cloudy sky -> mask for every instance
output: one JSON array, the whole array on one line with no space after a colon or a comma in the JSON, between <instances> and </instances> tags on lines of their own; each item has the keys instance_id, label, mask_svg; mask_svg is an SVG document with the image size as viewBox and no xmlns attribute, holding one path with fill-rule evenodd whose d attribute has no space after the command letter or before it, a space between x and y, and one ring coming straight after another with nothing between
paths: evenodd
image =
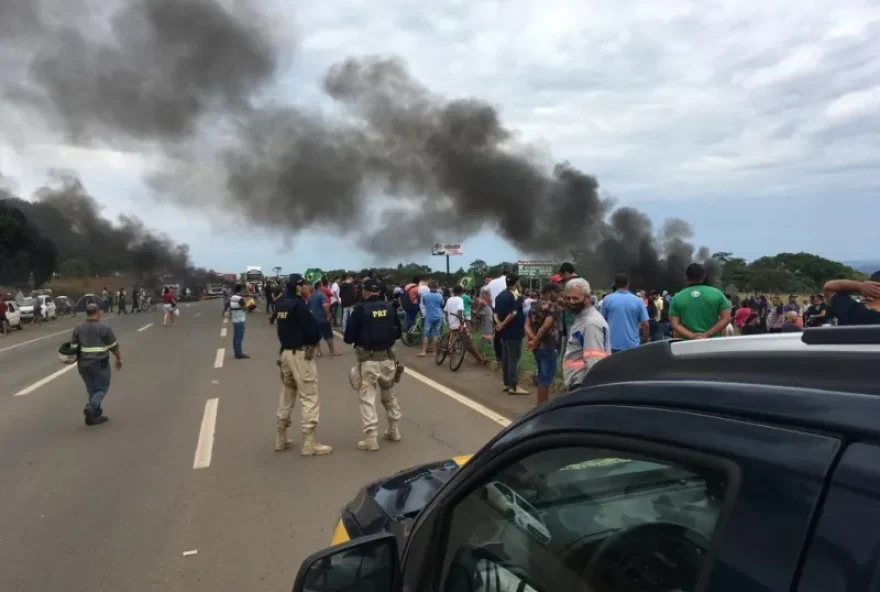
<instances>
[{"instance_id":1,"label":"cloudy sky","mask_svg":"<svg viewBox=\"0 0 880 592\"><path fill-rule=\"evenodd\" d=\"M448 0L436 6L410 0L304 0L275 20L276 29L298 42L273 90L280 100L326 111L330 100L320 91L319 80L329 65L351 55L395 55L404 58L415 76L436 93L451 98L476 96L497 107L506 125L519 131L519 140L555 160L567 160L598 178L604 194L645 211L658 225L669 216L690 221L697 244L751 258L781 251L810 251L843 261L875 258L864 249L876 232L876 200L880 182L880 9L877 0L686 1L680 0L594 2L590 1ZM351 242L329 230L302 230L287 236L241 225L236 216L177 209L166 200L156 200L142 180L152 156L67 145L44 135L30 137L26 120L8 132L0 132L0 168L25 195L40 185L49 167L77 169L89 190L106 206L106 215L137 214L151 226L190 244L196 264L232 272L249 265L280 266L289 271L309 266L357 268L378 263ZM518 253L490 232L472 236L449 236L447 240L464 242L464 265L477 258L491 261L518 259ZM426 244L424 253L413 253L410 259L441 267Z\"/></svg>"}]
</instances>

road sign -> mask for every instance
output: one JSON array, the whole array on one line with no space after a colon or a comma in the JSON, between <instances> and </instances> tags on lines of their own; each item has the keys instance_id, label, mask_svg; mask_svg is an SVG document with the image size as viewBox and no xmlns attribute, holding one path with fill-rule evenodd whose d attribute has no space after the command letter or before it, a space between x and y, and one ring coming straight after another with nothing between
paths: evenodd
<instances>
[{"instance_id":1,"label":"road sign","mask_svg":"<svg viewBox=\"0 0 880 592\"><path fill-rule=\"evenodd\" d=\"M556 263L552 261L518 261L517 265L519 277L536 279L541 278L549 278L555 271Z\"/></svg>"},{"instance_id":2,"label":"road sign","mask_svg":"<svg viewBox=\"0 0 880 592\"><path fill-rule=\"evenodd\" d=\"M447 244L436 243L432 248L432 255L437 256L452 256L463 255L463 248L461 243L445 243Z\"/></svg>"}]
</instances>

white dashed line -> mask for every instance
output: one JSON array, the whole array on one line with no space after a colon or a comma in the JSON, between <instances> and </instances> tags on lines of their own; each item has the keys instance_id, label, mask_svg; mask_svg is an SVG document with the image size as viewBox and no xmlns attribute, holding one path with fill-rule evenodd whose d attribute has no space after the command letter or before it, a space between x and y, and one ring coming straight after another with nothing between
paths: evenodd
<instances>
[{"instance_id":1,"label":"white dashed line","mask_svg":"<svg viewBox=\"0 0 880 592\"><path fill-rule=\"evenodd\" d=\"M153 326L153 323L150 323L138 329L137 332L141 332Z\"/></svg>"},{"instance_id":2,"label":"white dashed line","mask_svg":"<svg viewBox=\"0 0 880 592\"><path fill-rule=\"evenodd\" d=\"M228 318L223 318L222 322L223 324L227 324L228 322Z\"/></svg>"},{"instance_id":3,"label":"white dashed line","mask_svg":"<svg viewBox=\"0 0 880 592\"><path fill-rule=\"evenodd\" d=\"M224 360L225 354L225 348L219 348L216 353L214 364L214 369L222 368Z\"/></svg>"},{"instance_id":4,"label":"white dashed line","mask_svg":"<svg viewBox=\"0 0 880 592\"><path fill-rule=\"evenodd\" d=\"M27 395L62 375L76 368L78 364L71 364L49 375L14 394L14 396L22 396Z\"/></svg>"},{"instance_id":5,"label":"white dashed line","mask_svg":"<svg viewBox=\"0 0 880 592\"><path fill-rule=\"evenodd\" d=\"M199 436L194 458L193 469L197 469L208 468L211 463L212 453L216 424L217 413L219 401L218 397L206 400L204 412L201 424Z\"/></svg>"},{"instance_id":6,"label":"white dashed line","mask_svg":"<svg viewBox=\"0 0 880 592\"><path fill-rule=\"evenodd\" d=\"M10 350L46 339L66 333L71 334L73 329L67 329L65 330L56 332L37 338L33 339L17 344L5 347L0 350L2 352Z\"/></svg>"},{"instance_id":7,"label":"white dashed line","mask_svg":"<svg viewBox=\"0 0 880 592\"><path fill-rule=\"evenodd\" d=\"M227 336L227 328L221 328L220 336L222 338Z\"/></svg>"},{"instance_id":8,"label":"white dashed line","mask_svg":"<svg viewBox=\"0 0 880 592\"><path fill-rule=\"evenodd\" d=\"M201 311L196 313L192 316L196 317L200 317L202 313L201 312Z\"/></svg>"},{"instance_id":9,"label":"white dashed line","mask_svg":"<svg viewBox=\"0 0 880 592\"><path fill-rule=\"evenodd\" d=\"M467 397L407 367L404 371L406 374L456 401L500 425L505 428L513 422L510 419ZM342 334L337 331L333 332L342 339Z\"/></svg>"}]
</instances>

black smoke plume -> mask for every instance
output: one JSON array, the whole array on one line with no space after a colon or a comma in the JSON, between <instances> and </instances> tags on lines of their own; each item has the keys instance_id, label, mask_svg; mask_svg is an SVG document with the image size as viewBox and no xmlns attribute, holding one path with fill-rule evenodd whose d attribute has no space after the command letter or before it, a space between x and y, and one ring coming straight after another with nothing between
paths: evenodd
<instances>
[{"instance_id":1,"label":"black smoke plume","mask_svg":"<svg viewBox=\"0 0 880 592\"><path fill-rule=\"evenodd\" d=\"M214 0L133 0L113 14L107 40L95 41L71 24L49 25L42 19L46 41L28 60L29 84L10 95L43 106L45 117L74 141L109 146L130 141L159 143L171 158L167 166L152 175L152 186L184 205L234 207L253 224L287 233L323 226L346 233L368 252L379 256L426 251L433 243L459 239L485 229L494 230L524 254L575 259L594 282L605 283L618 271L629 272L636 286L677 287L689 260L706 255L690 244L691 230L683 220L670 221L656 234L646 216L629 208L614 210L613 201L601 197L597 180L565 162L549 169L501 121L497 109L478 99L445 99L413 79L402 59L350 58L328 68L321 88L347 115L336 119L268 99L282 52L255 10L241 16Z\"/></svg>"},{"instance_id":2,"label":"black smoke plume","mask_svg":"<svg viewBox=\"0 0 880 592\"><path fill-rule=\"evenodd\" d=\"M18 211L35 231L37 237L46 237L51 243L57 256L51 263L67 263L85 275L107 276L122 272L130 276L138 283L154 287L164 279L201 284L208 282L209 273L192 265L187 245L150 230L137 218L130 216L120 216L115 222L103 217L99 203L86 190L75 174L69 171L53 171L51 182L35 192L31 201L24 200L7 191L0 191L0 204ZM51 276L53 269L37 278L38 285ZM56 269L61 273L67 272L63 267Z\"/></svg>"}]
</instances>

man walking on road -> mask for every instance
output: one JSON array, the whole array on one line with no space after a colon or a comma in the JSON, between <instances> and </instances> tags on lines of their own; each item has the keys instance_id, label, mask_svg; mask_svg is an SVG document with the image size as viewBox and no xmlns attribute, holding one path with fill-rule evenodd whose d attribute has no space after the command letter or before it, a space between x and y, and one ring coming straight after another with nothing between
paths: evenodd
<instances>
[{"instance_id":1,"label":"man walking on road","mask_svg":"<svg viewBox=\"0 0 880 592\"><path fill-rule=\"evenodd\" d=\"M394 442L402 440L398 426L401 415L393 385L400 379L400 370L391 348L402 333L401 323L393 304L380 298L381 283L374 279L366 279L362 286L365 301L355 307L349 319L344 336L345 343L355 345L358 363L354 370L359 374L359 394L362 423L365 438L357 443L358 450L375 451L380 449L377 440L378 420L375 405L376 396L378 391L386 411L388 426L384 433L384 439Z\"/></svg>"},{"instance_id":2,"label":"man walking on road","mask_svg":"<svg viewBox=\"0 0 880 592\"><path fill-rule=\"evenodd\" d=\"M302 456L326 455L332 452L332 448L317 442L315 432L319 423L320 415L317 365L314 360L317 346L321 338L317 322L304 301L305 280L300 274L290 274L287 284L286 297L276 302L275 310L270 319L271 324L277 323L277 333L280 344L279 366L281 370L282 385L276 414L277 428L275 451L287 450L293 443L287 436L287 430L291 423L291 414L297 395L301 403L301 426L304 438L301 452Z\"/></svg>"},{"instance_id":3,"label":"man walking on road","mask_svg":"<svg viewBox=\"0 0 880 592\"><path fill-rule=\"evenodd\" d=\"M101 320L100 309L96 303L91 303L86 306L87 320L74 329L71 340L71 346L79 350L77 363L79 373L85 384L88 397L88 402L83 411L86 425L91 426L107 422L109 418L103 414L102 403L109 390L111 378L109 355L111 351L115 357L115 370L122 370L122 355L112 328Z\"/></svg>"},{"instance_id":4,"label":"man walking on road","mask_svg":"<svg viewBox=\"0 0 880 592\"><path fill-rule=\"evenodd\" d=\"M234 289L234 293L230 299L230 308L233 327L233 350L235 359L247 359L251 357L243 353L243 341L245 330L245 324L247 316L247 309L246 298L244 294L244 286L241 284L237 284Z\"/></svg>"}]
</instances>

